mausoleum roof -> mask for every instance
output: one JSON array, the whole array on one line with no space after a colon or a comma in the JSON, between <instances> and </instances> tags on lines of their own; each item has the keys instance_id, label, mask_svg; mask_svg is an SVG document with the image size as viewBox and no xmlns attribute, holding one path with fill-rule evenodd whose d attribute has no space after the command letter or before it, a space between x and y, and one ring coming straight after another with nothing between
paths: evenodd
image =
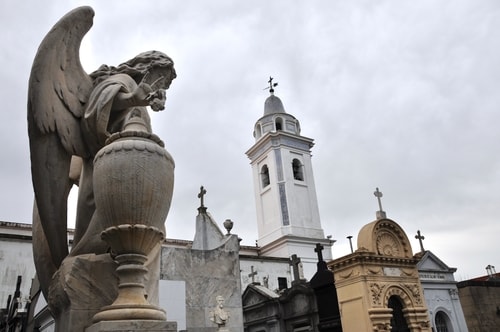
<instances>
[{"instance_id":1,"label":"mausoleum roof","mask_svg":"<svg viewBox=\"0 0 500 332\"><path fill-rule=\"evenodd\" d=\"M403 229L398 224L392 220L386 218L382 219L379 219L363 226L358 235L357 243L358 247L378 255L399 257L406 258L412 258L413 256L412 250L407 236Z\"/></svg>"}]
</instances>

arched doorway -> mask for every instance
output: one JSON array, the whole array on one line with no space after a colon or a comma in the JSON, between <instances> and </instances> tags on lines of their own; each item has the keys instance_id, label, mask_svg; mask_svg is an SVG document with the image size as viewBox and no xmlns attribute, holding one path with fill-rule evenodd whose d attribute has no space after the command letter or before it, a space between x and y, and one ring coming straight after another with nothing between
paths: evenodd
<instances>
[{"instance_id":1,"label":"arched doorway","mask_svg":"<svg viewBox=\"0 0 500 332\"><path fill-rule=\"evenodd\" d=\"M394 295L389 298L388 303L388 308L392 308L391 328L391 332L410 332L406 319L403 312L403 304L401 300L398 296Z\"/></svg>"},{"instance_id":2,"label":"arched doorway","mask_svg":"<svg viewBox=\"0 0 500 332\"><path fill-rule=\"evenodd\" d=\"M452 329L448 315L442 311L438 311L435 316L435 327L437 332L452 332Z\"/></svg>"}]
</instances>

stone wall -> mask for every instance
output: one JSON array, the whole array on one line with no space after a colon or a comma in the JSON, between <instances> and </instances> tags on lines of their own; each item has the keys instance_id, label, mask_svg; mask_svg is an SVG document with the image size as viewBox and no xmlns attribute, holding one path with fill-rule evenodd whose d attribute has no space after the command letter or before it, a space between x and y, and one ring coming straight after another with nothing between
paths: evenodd
<instances>
[{"instance_id":1,"label":"stone wall","mask_svg":"<svg viewBox=\"0 0 500 332\"><path fill-rule=\"evenodd\" d=\"M8 297L15 289L18 275L22 276L21 293L22 297L28 297L32 281L35 275L35 269L33 261L32 245L31 240L31 225L25 224L0 222L1 229L0 236L0 309L6 306Z\"/></svg>"},{"instance_id":2,"label":"stone wall","mask_svg":"<svg viewBox=\"0 0 500 332\"><path fill-rule=\"evenodd\" d=\"M470 280L457 283L460 300L469 332L494 332L498 331L500 324L500 279L482 281Z\"/></svg>"},{"instance_id":3,"label":"stone wall","mask_svg":"<svg viewBox=\"0 0 500 332\"><path fill-rule=\"evenodd\" d=\"M186 305L186 329L191 332L203 332L216 331L216 325L210 321L210 312L214 310L217 304L216 297L220 295L225 299L224 309L229 312L230 316L227 328L231 331L243 331L243 320L241 294L241 285L238 238L234 234L226 237L226 242L218 248L211 250L199 250L169 247L162 247L161 274L161 280L176 280L185 281L186 293L186 303L178 305Z\"/></svg>"}]
</instances>

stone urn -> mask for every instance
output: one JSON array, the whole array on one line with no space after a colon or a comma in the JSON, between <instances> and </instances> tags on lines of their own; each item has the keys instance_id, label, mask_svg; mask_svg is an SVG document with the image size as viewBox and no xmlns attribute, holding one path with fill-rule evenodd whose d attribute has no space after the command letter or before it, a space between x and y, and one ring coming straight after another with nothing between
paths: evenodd
<instances>
[{"instance_id":1,"label":"stone urn","mask_svg":"<svg viewBox=\"0 0 500 332\"><path fill-rule=\"evenodd\" d=\"M94 162L94 193L96 208L102 217L103 231L100 236L110 247L115 260L118 264L117 272L119 279L118 296L112 304L103 308L93 318L94 322L114 320L167 320L165 311L149 303L144 288L144 279L148 270L144 265L150 252L165 236L165 229L164 225L170 206L173 191L174 175L174 162L171 156L163 147L163 143L156 135L140 130L125 130L111 136L104 147L97 153Z\"/></svg>"},{"instance_id":2,"label":"stone urn","mask_svg":"<svg viewBox=\"0 0 500 332\"><path fill-rule=\"evenodd\" d=\"M141 131L125 131L113 134L108 140L108 144L99 151L94 160L94 192L96 207L102 215L104 228L125 224L142 224L155 227L162 230L169 210L172 197L174 180L174 161L168 152L164 149L162 141L154 134Z\"/></svg>"},{"instance_id":3,"label":"stone urn","mask_svg":"<svg viewBox=\"0 0 500 332\"><path fill-rule=\"evenodd\" d=\"M226 219L223 224L224 228L227 230L227 234L225 235L230 235L230 231L232 230L234 223L231 219Z\"/></svg>"}]
</instances>

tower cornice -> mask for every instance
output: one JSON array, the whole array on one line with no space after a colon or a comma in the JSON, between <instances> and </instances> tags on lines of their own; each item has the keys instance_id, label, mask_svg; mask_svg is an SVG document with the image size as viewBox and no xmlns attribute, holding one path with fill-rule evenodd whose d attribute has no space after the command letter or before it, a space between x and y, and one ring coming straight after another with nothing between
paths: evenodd
<instances>
[{"instance_id":1,"label":"tower cornice","mask_svg":"<svg viewBox=\"0 0 500 332\"><path fill-rule=\"evenodd\" d=\"M310 152L311 149L314 145L314 139L282 131L275 131L267 133L258 140L246 153L249 159L254 160L256 156L262 155L264 151L275 147L284 146L297 149L304 151L305 150Z\"/></svg>"}]
</instances>

